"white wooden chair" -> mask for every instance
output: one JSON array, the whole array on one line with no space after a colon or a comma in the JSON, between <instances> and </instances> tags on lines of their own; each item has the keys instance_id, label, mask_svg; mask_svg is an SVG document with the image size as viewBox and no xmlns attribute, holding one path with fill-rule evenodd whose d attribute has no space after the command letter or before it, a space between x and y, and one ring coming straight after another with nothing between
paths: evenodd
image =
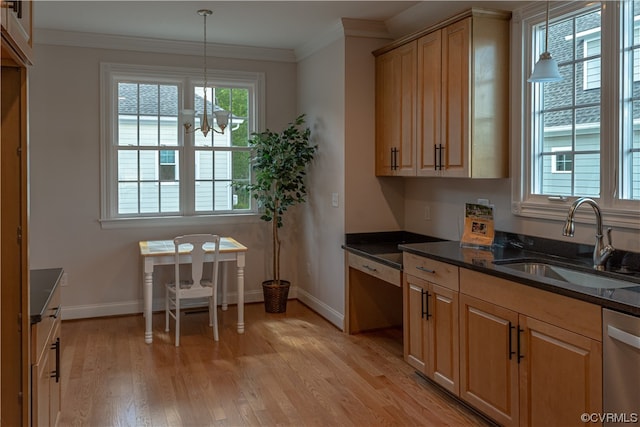
<instances>
[{"instance_id":1,"label":"white wooden chair","mask_svg":"<svg viewBox=\"0 0 640 427\"><path fill-rule=\"evenodd\" d=\"M218 263L220 240L219 235L207 234L192 234L176 237L174 241L175 249L174 280L166 284L165 301L165 332L169 331L170 316L175 319L175 346L179 346L180 336L180 317L181 299L209 298L209 325L213 327L214 340L218 342L217 301ZM182 249L182 256L190 255L191 274L190 279L180 279L180 253ZM205 258L205 253L213 256L212 263L212 279L203 278ZM182 265L190 265L183 261Z\"/></svg>"}]
</instances>

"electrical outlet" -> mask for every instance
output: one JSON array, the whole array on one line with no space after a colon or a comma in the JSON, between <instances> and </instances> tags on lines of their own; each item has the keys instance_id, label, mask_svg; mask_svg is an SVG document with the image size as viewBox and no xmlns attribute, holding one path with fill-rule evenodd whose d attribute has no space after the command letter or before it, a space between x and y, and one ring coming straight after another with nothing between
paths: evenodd
<instances>
[{"instance_id":1,"label":"electrical outlet","mask_svg":"<svg viewBox=\"0 0 640 427\"><path fill-rule=\"evenodd\" d=\"M426 220L431 220L431 216L430 207L431 206L427 205L424 208L424 212L423 219Z\"/></svg>"}]
</instances>

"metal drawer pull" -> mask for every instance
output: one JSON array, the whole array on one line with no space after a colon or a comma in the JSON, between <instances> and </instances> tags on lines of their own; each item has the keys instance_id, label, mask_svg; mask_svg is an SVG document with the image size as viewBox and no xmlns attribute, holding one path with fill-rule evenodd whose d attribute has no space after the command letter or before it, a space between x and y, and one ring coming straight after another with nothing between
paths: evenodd
<instances>
[{"instance_id":1,"label":"metal drawer pull","mask_svg":"<svg viewBox=\"0 0 640 427\"><path fill-rule=\"evenodd\" d=\"M371 267L368 265L363 265L364 268L368 270L373 272L377 272L379 270L375 269L377 268Z\"/></svg>"},{"instance_id":2,"label":"metal drawer pull","mask_svg":"<svg viewBox=\"0 0 640 427\"><path fill-rule=\"evenodd\" d=\"M629 345L637 349L640 349L640 337L634 335L614 327L609 324L607 328L608 330L608 335L612 338Z\"/></svg>"},{"instance_id":3,"label":"metal drawer pull","mask_svg":"<svg viewBox=\"0 0 640 427\"><path fill-rule=\"evenodd\" d=\"M55 313L50 316L50 317L54 318L58 318L59 315L61 310L61 305L59 305L56 309Z\"/></svg>"},{"instance_id":4,"label":"metal drawer pull","mask_svg":"<svg viewBox=\"0 0 640 427\"><path fill-rule=\"evenodd\" d=\"M419 266L415 268L417 269L424 272L435 274L435 270L428 269L424 267Z\"/></svg>"}]
</instances>

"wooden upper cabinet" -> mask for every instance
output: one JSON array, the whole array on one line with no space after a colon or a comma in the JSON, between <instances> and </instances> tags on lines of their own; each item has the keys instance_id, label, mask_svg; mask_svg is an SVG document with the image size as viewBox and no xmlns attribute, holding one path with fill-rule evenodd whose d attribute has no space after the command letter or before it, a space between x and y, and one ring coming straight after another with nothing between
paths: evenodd
<instances>
[{"instance_id":1,"label":"wooden upper cabinet","mask_svg":"<svg viewBox=\"0 0 640 427\"><path fill-rule=\"evenodd\" d=\"M2 43L8 45L8 48L3 47L3 58L9 56L14 62L25 65L32 65L32 16L33 0L12 0L14 1L1 0L2 6L1 17Z\"/></svg>"},{"instance_id":2,"label":"wooden upper cabinet","mask_svg":"<svg viewBox=\"0 0 640 427\"><path fill-rule=\"evenodd\" d=\"M416 61L416 42L414 41L386 53L376 58L376 176L410 176L415 175L415 151L414 147L415 133Z\"/></svg>"},{"instance_id":3,"label":"wooden upper cabinet","mask_svg":"<svg viewBox=\"0 0 640 427\"><path fill-rule=\"evenodd\" d=\"M378 62L383 62L382 57L392 56L398 51L407 49L410 44L416 52L415 93L408 94L404 91L396 91L395 95L403 98L390 105L384 87L396 85L386 81L390 74L378 67L376 89L376 175L427 176L481 178L499 178L508 177L509 146L508 142L509 68L509 13L472 9L437 25L407 37L375 52ZM391 147L385 145L389 134L406 132L411 121L415 124L414 136L412 143L415 160L412 168L401 168L403 173L388 173L379 162L386 155L391 157ZM389 114L395 114L394 120L389 120ZM409 143L404 138L404 151ZM410 84L404 84L403 89L410 88ZM405 118L404 114L411 114L411 118ZM407 107L413 101L413 109ZM401 158L407 160L409 155Z\"/></svg>"}]
</instances>

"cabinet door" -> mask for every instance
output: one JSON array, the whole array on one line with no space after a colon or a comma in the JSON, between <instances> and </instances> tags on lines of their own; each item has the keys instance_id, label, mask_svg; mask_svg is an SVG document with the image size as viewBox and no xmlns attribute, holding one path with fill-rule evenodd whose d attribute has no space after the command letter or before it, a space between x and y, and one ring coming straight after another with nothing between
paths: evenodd
<instances>
[{"instance_id":1,"label":"cabinet door","mask_svg":"<svg viewBox=\"0 0 640 427\"><path fill-rule=\"evenodd\" d=\"M436 176L440 173L437 168L439 155L441 151L441 105L442 83L441 63L442 57L442 44L441 29L418 39L418 71L417 128L416 142L417 158L416 172L418 176Z\"/></svg>"},{"instance_id":2,"label":"cabinet door","mask_svg":"<svg viewBox=\"0 0 640 427\"><path fill-rule=\"evenodd\" d=\"M404 343L404 355L405 361L421 372L425 372L425 365L426 361L424 344L428 333L424 318L426 313L425 308L426 298L425 294L428 290L428 283L422 280L409 275L405 275L405 279L403 295L404 319L403 327Z\"/></svg>"},{"instance_id":3,"label":"cabinet door","mask_svg":"<svg viewBox=\"0 0 640 427\"><path fill-rule=\"evenodd\" d=\"M61 343L61 322L57 319L51 338L49 350L49 371L50 375L49 392L49 417L51 426L56 426L61 409L61 356L62 352Z\"/></svg>"},{"instance_id":4,"label":"cabinet door","mask_svg":"<svg viewBox=\"0 0 640 427\"><path fill-rule=\"evenodd\" d=\"M467 18L443 28L442 45L442 81L443 85L441 127L444 150L442 154L442 176L448 176L465 177L469 176L469 130L470 98L469 94L471 18Z\"/></svg>"},{"instance_id":5,"label":"cabinet door","mask_svg":"<svg viewBox=\"0 0 640 427\"><path fill-rule=\"evenodd\" d=\"M416 42L414 41L381 55L376 58L376 176L408 176L415 175L415 101L416 79Z\"/></svg>"},{"instance_id":6,"label":"cabinet door","mask_svg":"<svg viewBox=\"0 0 640 427\"><path fill-rule=\"evenodd\" d=\"M44 351L38 363L32 366L33 383L32 390L32 426L50 426L50 410L49 406L50 396L50 364L50 356L48 351Z\"/></svg>"},{"instance_id":7,"label":"cabinet door","mask_svg":"<svg viewBox=\"0 0 640 427\"><path fill-rule=\"evenodd\" d=\"M20 61L26 65L31 65L32 49L32 0L19 0L9 3L2 0L2 26L8 36L3 42L7 41L15 51Z\"/></svg>"},{"instance_id":8,"label":"cabinet door","mask_svg":"<svg viewBox=\"0 0 640 427\"><path fill-rule=\"evenodd\" d=\"M504 426L517 425L519 421L518 408L518 369L516 345L518 313L460 293L460 397Z\"/></svg>"},{"instance_id":9,"label":"cabinet door","mask_svg":"<svg viewBox=\"0 0 640 427\"><path fill-rule=\"evenodd\" d=\"M0 379L2 394L0 401L0 411L3 425L21 425L28 422L29 406L26 399L19 396L28 396L30 363L29 344L29 307L27 191L26 97L26 69L17 67L2 66L0 114L1 118L0 149L0 252L1 259L0 278Z\"/></svg>"},{"instance_id":10,"label":"cabinet door","mask_svg":"<svg viewBox=\"0 0 640 427\"><path fill-rule=\"evenodd\" d=\"M458 327L459 323L458 310L458 292L431 283L427 300L430 317L426 319L429 331L428 340L425 345L428 358L426 369L426 374L437 383L456 395L459 395L459 342Z\"/></svg>"},{"instance_id":11,"label":"cabinet door","mask_svg":"<svg viewBox=\"0 0 640 427\"><path fill-rule=\"evenodd\" d=\"M583 413L602 413L602 347L600 342L537 320L520 315L520 326L523 332L521 353L523 357L520 364L520 410L521 424L529 426L574 425L584 425L580 418Z\"/></svg>"}]
</instances>

